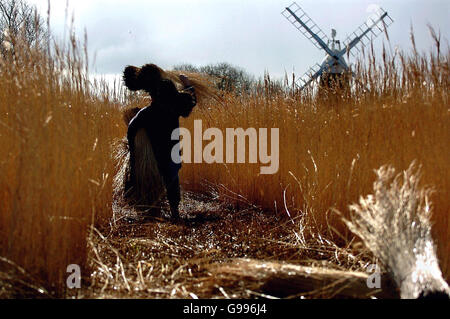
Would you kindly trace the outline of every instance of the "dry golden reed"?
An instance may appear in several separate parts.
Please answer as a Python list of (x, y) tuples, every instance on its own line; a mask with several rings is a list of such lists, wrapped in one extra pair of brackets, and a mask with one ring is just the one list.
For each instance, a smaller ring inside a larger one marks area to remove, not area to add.
[[(89, 277), (89, 271), (85, 268), (87, 252), (87, 240), (89, 225), (106, 223), (111, 214), (111, 184), (114, 173), (114, 164), (111, 158), (111, 141), (124, 133), (117, 105), (111, 101), (115, 97), (89, 85), (77, 42), (73, 39), (72, 46), (65, 50), (57, 48), (53, 57), (33, 48), (26, 47), (16, 40), (14, 50), (0, 57), (0, 163), (0, 255), (20, 266), (37, 281), (32, 284), (49, 293), (65, 294), (66, 269), (69, 264), (81, 265), (83, 279)], [(13, 271), (8, 263), (0, 262), (0, 271)]]
[[(332, 207), (348, 214), (348, 205), (358, 201), (359, 196), (369, 194), (375, 177), (373, 170), (383, 165), (391, 165), (398, 170), (405, 170), (414, 159), (422, 166), (423, 184), (433, 187), (433, 237), (438, 247), (438, 255), (444, 275), (448, 280), (450, 269), (449, 247), (450, 237), (449, 210), (450, 180), (448, 143), (450, 139), (448, 99), (449, 85), (449, 52), (440, 53), (383, 55), (383, 60), (377, 61), (372, 57), (369, 64), (361, 63), (357, 66), (358, 81), (352, 90), (316, 97), (311, 90), (299, 92), (293, 87), (275, 85), (268, 76), (252, 93), (245, 95), (222, 93), (219, 103), (214, 99), (204, 99), (189, 118), (182, 120), (182, 125), (192, 130), (194, 119), (203, 119), (203, 128), (280, 128), (280, 170), (274, 175), (258, 175), (260, 164), (184, 164), (181, 173), (184, 188), (200, 192), (209, 191), (212, 184), (223, 198), (255, 204), (282, 216), (289, 210), (292, 217), (306, 217), (312, 227), (337, 243), (346, 244), (352, 236), (338, 216), (332, 213)], [(89, 227), (107, 225), (112, 213), (112, 181), (116, 171), (111, 145), (125, 136), (126, 130), (120, 109), (145, 104), (139, 97), (133, 100), (133, 94), (119, 99), (123, 91), (112, 89), (104, 83), (89, 83), (79, 44), (73, 39), (69, 48), (53, 48), (52, 56), (17, 43), (13, 51), (0, 58), (0, 221), (0, 272), (20, 267), (35, 281), (29, 288), (65, 296), (66, 267), (70, 264), (80, 264), (84, 280), (89, 280), (90, 271), (86, 267)], [(195, 83), (201, 96), (202, 87)], [(219, 96), (207, 92), (204, 96)], [(204, 92), (210, 90), (205, 83)]]
[[(332, 208), (348, 213), (348, 206), (370, 192), (376, 176), (373, 171), (384, 165), (390, 165), (399, 170), (406, 170), (414, 159), (422, 168), (423, 176), (422, 183), (435, 189), (430, 198), (433, 205), (432, 228), (444, 277), (450, 278), (450, 247), (449, 216), (450, 180), (448, 142), (450, 138), (448, 98), (449, 86), (449, 51), (445, 54), (439, 49), (426, 55), (401, 53), (390, 56), (384, 51), (380, 62), (373, 56), (369, 56), (369, 64), (359, 63), (357, 67), (358, 80), (352, 89), (339, 92), (324, 92), (319, 96), (314, 96), (312, 90), (298, 92), (294, 89), (278, 90), (268, 77), (263, 85), (253, 94), (246, 96), (224, 96), (225, 106), (217, 108), (196, 109), (190, 118), (183, 120), (182, 125), (193, 131), (193, 120), (203, 118), (203, 131), (210, 127), (218, 127), (224, 132), (227, 127), (280, 128), (280, 169), (276, 175), (258, 175), (260, 164), (185, 164), (180, 174), (186, 188), (200, 192), (211, 182), (218, 186), (217, 191), (225, 198), (233, 198), (237, 202), (244, 200), (287, 216), (287, 209), (292, 216), (308, 217), (311, 223), (319, 232), (341, 244), (353, 237)], [(330, 227), (336, 230), (329, 234)]]
[(373, 194), (360, 198), (359, 203), (351, 205), (351, 220), (345, 220), (346, 225), (363, 240), (364, 244), (384, 267), (399, 289), (401, 298), (408, 299), (414, 299), (422, 297), (440, 297), (448, 298), (450, 294), (449, 286), (442, 277), (431, 232), (430, 216), (432, 212), (430, 206), (429, 195), (430, 191), (425, 188), (419, 189), (420, 170), (412, 163), (408, 170), (396, 175), (394, 168), (384, 166), (376, 171), (377, 178), (374, 183)]
[(179, 75), (183, 74), (189, 77), (192, 84), (195, 88), (196, 94), (200, 107), (205, 104), (212, 99), (215, 103), (222, 103), (222, 99), (218, 90), (214, 88), (214, 83), (215, 79), (205, 74), (201, 74), (183, 71), (184, 72), (179, 71), (167, 70), (163, 72), (163, 76), (166, 78), (171, 80), (179, 86), (182, 87), (182, 84), (179, 78)]

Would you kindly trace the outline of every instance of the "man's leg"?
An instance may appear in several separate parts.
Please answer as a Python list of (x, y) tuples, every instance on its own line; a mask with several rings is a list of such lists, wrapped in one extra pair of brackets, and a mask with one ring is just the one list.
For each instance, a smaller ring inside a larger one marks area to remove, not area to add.
[(179, 218), (179, 204), (181, 199), (180, 190), (179, 180), (178, 173), (177, 175), (171, 178), (167, 177), (165, 177), (165, 184), (167, 193), (167, 197), (170, 205), (171, 213), (171, 217), (176, 219)]
[(130, 198), (132, 194), (132, 188), (135, 187), (135, 157), (134, 150), (130, 149), (129, 152), (130, 152), (129, 159), (129, 170), (128, 175), (125, 179), (125, 183), (124, 192), (125, 198)]

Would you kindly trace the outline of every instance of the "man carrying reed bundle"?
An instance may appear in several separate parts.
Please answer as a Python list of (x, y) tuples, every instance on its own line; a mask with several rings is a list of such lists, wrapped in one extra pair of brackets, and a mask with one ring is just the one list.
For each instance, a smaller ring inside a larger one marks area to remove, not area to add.
[(181, 167), (181, 163), (174, 163), (172, 156), (172, 149), (179, 141), (171, 139), (172, 132), (179, 127), (179, 116), (188, 117), (197, 102), (195, 91), (188, 77), (180, 74), (178, 80), (184, 85), (184, 89), (179, 92), (164, 71), (154, 64), (146, 64), (140, 68), (128, 65), (123, 72), (123, 79), (127, 88), (133, 91), (142, 90), (150, 94), (152, 100), (151, 105), (141, 109), (133, 109), (126, 120), (128, 122), (127, 138), (129, 153), (128, 175), (126, 172), (123, 183), (125, 197), (136, 204), (150, 206), (160, 199), (163, 184), (166, 190), (171, 212), (172, 219), (179, 219), (180, 188), (178, 173)]

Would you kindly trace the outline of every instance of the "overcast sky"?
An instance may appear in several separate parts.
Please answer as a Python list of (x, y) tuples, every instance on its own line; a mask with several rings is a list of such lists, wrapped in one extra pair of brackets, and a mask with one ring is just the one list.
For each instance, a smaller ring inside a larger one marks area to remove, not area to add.
[[(92, 71), (102, 74), (119, 74), (127, 64), (140, 65), (151, 62), (166, 68), (182, 63), (190, 63), (198, 66), (220, 62), (228, 62), (242, 67), (255, 76), (261, 76), (266, 69), (273, 76), (282, 76), (286, 70), (301, 75), (313, 64), (322, 60), (323, 54), (286, 20), (280, 12), (291, 4), (291, 0), (145, 0), (69, 0), (69, 24), (73, 13), (75, 20), (75, 27), (81, 36), (87, 30), (89, 51), (93, 62)], [(388, 29), (392, 47), (410, 48), (409, 28), (413, 24), (418, 49), (426, 51), (433, 46), (426, 23), (440, 30), (446, 48), (448, 44), (450, 25), (450, 0), (298, 0), (296, 1), (329, 36), (332, 27), (337, 30), (337, 38), (343, 40), (369, 17), (371, 4), (380, 5), (394, 20), (394, 24)], [(66, 0), (51, 0), (51, 23), (54, 33), (62, 36), (64, 30)], [(27, 0), (37, 6), (45, 17), (47, 10), (47, 0)], [(378, 49), (385, 39), (381, 36), (376, 40)]]

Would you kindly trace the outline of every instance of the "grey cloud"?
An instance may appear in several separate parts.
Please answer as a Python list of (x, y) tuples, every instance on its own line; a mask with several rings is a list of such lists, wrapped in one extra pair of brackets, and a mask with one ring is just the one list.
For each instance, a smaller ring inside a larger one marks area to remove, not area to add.
[[(257, 76), (262, 75), (266, 69), (272, 74), (282, 76), (285, 69), (289, 72), (295, 68), (298, 76), (304, 73), (310, 65), (322, 59), (323, 53), (319, 51), (281, 16), (281, 11), (292, 1), (263, 1), (259, 0), (241, 1), (178, 1), (173, 0), (161, 1), (143, 1), (93, 0), (73, 2), (77, 29), (80, 35), (86, 26), (89, 38), (88, 45), (92, 61), (96, 51), (95, 68), (90, 68), (100, 73), (120, 73), (126, 64), (140, 65), (149, 62), (154, 62), (166, 68), (185, 62), (197, 65), (226, 61), (243, 67)], [(393, 46), (409, 47), (409, 28), (411, 21), (414, 25), (418, 45), (423, 49), (429, 48), (432, 43), (426, 25), (427, 21), (439, 26), (444, 37), (448, 38), (450, 27), (448, 20), (449, 2), (445, 0), (380, 0), (376, 2), (389, 12), (395, 22), (389, 30)], [(338, 37), (342, 39), (366, 19), (368, 15), (366, 8), (375, 0), (340, 1), (324, 0), (320, 1), (306, 0), (296, 0), (327, 34), (333, 26), (338, 29)], [(382, 40), (377, 40), (376, 49), (381, 48)]]

